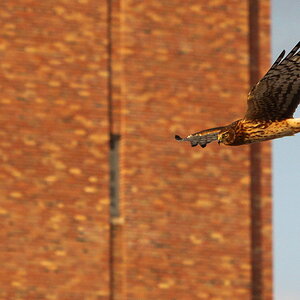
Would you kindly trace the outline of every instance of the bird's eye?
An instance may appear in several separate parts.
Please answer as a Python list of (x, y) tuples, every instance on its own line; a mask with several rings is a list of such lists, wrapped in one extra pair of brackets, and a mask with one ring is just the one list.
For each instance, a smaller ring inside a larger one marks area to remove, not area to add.
[(229, 132), (225, 132), (223, 136), (224, 139), (227, 140), (230, 138), (230, 133)]

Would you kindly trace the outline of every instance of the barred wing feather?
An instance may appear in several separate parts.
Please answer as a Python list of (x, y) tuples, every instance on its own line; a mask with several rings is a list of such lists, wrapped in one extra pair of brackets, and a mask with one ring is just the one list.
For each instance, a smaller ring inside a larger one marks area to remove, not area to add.
[(284, 59), (285, 51), (282, 52), (266, 74), (250, 91), (248, 97), (248, 108), (244, 119), (249, 120), (257, 120), (272, 121), (281, 120), (292, 117), (300, 101), (300, 41)]
[(220, 132), (224, 127), (215, 127), (217, 128), (213, 128), (201, 131), (190, 135), (184, 138), (179, 137), (181, 136), (176, 135), (175, 138), (176, 140), (181, 141), (188, 141), (190, 142), (192, 147), (199, 145), (203, 148), (206, 147), (207, 144), (217, 140), (218, 139), (218, 135)]

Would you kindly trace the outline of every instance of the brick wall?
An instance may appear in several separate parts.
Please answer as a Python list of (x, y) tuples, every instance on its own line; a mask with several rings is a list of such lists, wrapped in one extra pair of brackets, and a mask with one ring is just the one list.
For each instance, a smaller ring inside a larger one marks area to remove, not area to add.
[[(252, 258), (258, 262), (252, 251), (261, 251), (251, 231), (252, 198), (251, 185), (251, 164), (249, 147), (230, 148), (211, 145), (204, 149), (192, 149), (188, 145), (176, 144), (172, 139), (174, 133), (185, 134), (211, 127), (221, 126), (241, 117), (246, 107), (246, 96), (249, 86), (250, 75), (249, 60), (249, 11), (247, 2), (237, 1), (219, 1), (215, 2), (149, 1), (145, 2), (127, 1), (124, 10), (124, 113), (126, 117), (122, 128), (124, 171), (122, 179), (122, 199), (124, 203), (126, 237), (127, 299), (251, 299), (253, 290), (258, 293), (256, 285), (270, 283), (271, 277), (264, 277), (264, 282), (252, 282)], [(268, 46), (264, 42), (262, 58), (268, 62)], [(265, 161), (257, 169), (269, 172), (269, 162)], [(269, 180), (261, 193), (269, 195)], [(263, 242), (270, 246), (270, 231)], [(256, 266), (256, 271), (261, 275), (262, 266)], [(264, 298), (270, 297), (270, 288)], [(264, 18), (268, 9), (264, 6)], [(263, 151), (269, 151), (266, 144)], [(270, 226), (269, 217), (266, 222)]]
[(0, 5), (1, 14), (0, 23), (1, 107), (1, 141), (0, 194), (1, 240), (0, 299), (108, 299), (109, 288), (108, 161), (107, 78), (107, 9), (105, 1), (33, 1), (2, 1)]
[[(248, 146), (228, 147), (211, 144), (204, 149), (174, 142), (174, 134), (183, 135), (203, 129), (223, 125), (241, 117), (246, 108), (246, 97), (251, 79), (261, 75), (269, 66), (269, 1), (195, 1), (136, 1), (99, 1), (89, 0), (67, 1), (13, 1), (1, 3), (0, 51), (1, 121), (0, 215), (2, 224), (0, 232), (3, 243), (1, 248), (0, 295), (3, 299), (94, 299), (134, 300), (223, 299), (272, 299), (270, 164), (270, 144), (264, 143), (257, 149)], [(119, 209), (110, 216), (109, 207), (109, 164), (110, 149), (109, 137), (121, 135), (117, 153), (119, 164), (119, 182), (114, 182), (114, 188), (119, 190)]]

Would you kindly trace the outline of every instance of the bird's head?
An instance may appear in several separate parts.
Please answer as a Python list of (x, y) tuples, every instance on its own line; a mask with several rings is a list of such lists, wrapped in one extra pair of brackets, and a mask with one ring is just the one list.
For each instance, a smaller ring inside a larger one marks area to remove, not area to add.
[(235, 131), (231, 128), (223, 129), (218, 135), (218, 144), (222, 143), (226, 145), (229, 145), (233, 143), (235, 139), (236, 135), (235, 136)]

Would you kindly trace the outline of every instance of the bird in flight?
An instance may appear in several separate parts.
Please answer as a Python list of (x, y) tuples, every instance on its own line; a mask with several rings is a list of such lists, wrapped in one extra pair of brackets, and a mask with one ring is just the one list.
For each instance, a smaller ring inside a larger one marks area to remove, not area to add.
[(231, 146), (235, 146), (265, 141), (292, 135), (296, 133), (300, 132), (300, 120), (292, 117), (300, 101), (300, 41), (298, 43), (285, 58), (285, 50), (281, 53), (264, 77), (249, 91), (247, 102), (248, 106), (244, 118), (238, 120), (226, 126), (218, 127), (205, 130), (192, 134), (184, 138), (177, 135), (174, 138), (179, 141), (189, 141), (192, 147), (199, 145), (203, 148), (209, 143), (215, 141)]

